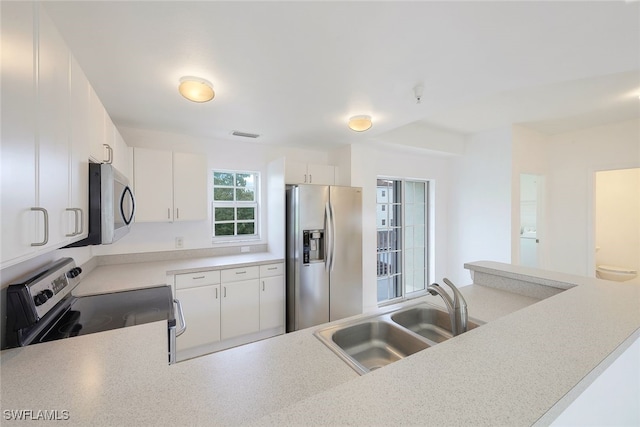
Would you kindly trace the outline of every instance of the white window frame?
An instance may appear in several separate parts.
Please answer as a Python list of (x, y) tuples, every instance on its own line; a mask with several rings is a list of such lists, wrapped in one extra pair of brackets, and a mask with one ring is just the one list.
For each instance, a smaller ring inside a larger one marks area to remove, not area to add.
[[(215, 168), (211, 172), (210, 176), (211, 188), (211, 234), (213, 243), (229, 242), (252, 241), (260, 240), (260, 191), (261, 187), (260, 178), (260, 172), (256, 171), (240, 170), (231, 170)], [(243, 188), (235, 186), (235, 174), (250, 174), (254, 176), (255, 183), (253, 187), (254, 191), (254, 201), (216, 201), (214, 198), (216, 188), (228, 188), (233, 189), (234, 200), (236, 196), (236, 189)], [(234, 174), (234, 186), (223, 186), (215, 185), (214, 181), (215, 173), (225, 173)], [(216, 221), (216, 208), (234, 208), (234, 219), (229, 221)], [(234, 235), (229, 235), (215, 236), (215, 224), (230, 223), (234, 224)], [(254, 208), (254, 217), (253, 221), (247, 221), (237, 220), (237, 208)], [(237, 234), (237, 223), (254, 222), (254, 234)]]

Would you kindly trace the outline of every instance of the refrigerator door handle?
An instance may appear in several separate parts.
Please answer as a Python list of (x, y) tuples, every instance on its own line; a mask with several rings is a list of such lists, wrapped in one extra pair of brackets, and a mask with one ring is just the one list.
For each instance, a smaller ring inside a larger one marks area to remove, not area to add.
[(325, 269), (327, 272), (330, 271), (331, 265), (331, 244), (332, 237), (330, 232), (331, 218), (331, 211), (329, 202), (327, 202), (325, 206), (325, 215), (324, 219), (325, 239), (323, 251), (324, 253), (324, 257)]
[(329, 201), (330, 222), (329, 227), (330, 225), (330, 232), (331, 236), (330, 245), (330, 260), (329, 271), (333, 271), (334, 267), (335, 257), (335, 234), (336, 236), (335, 227), (335, 213), (332, 205)]

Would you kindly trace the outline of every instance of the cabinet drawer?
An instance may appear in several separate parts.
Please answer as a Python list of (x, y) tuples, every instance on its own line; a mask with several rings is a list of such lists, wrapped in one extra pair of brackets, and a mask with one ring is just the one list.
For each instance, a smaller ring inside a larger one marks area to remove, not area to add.
[(221, 276), (220, 271), (205, 271), (205, 272), (182, 274), (177, 274), (175, 277), (175, 281), (176, 289), (183, 289), (196, 287), (215, 284), (219, 284)]
[(279, 276), (284, 274), (284, 263), (278, 263), (274, 264), (264, 265), (260, 266), (260, 277), (262, 278), (266, 277)]
[(254, 266), (250, 267), (228, 269), (222, 270), (221, 274), (221, 278), (223, 283), (233, 282), (234, 281), (247, 280), (259, 278), (259, 274), (260, 270), (258, 266)]

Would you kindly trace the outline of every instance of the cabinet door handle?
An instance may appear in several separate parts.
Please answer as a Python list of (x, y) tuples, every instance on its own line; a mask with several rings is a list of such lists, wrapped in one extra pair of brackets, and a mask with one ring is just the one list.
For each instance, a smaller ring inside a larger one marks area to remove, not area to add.
[(215, 299), (218, 299), (218, 289), (216, 286), (215, 291)]
[(304, 174), (304, 183), (307, 183), (307, 174)]
[(192, 277), (192, 280), (202, 279), (206, 277), (204, 276), (198, 276), (196, 277)]
[(112, 164), (113, 162), (113, 150), (111, 146), (107, 144), (103, 144), (103, 145), (107, 150), (107, 160), (103, 163)]
[(236, 275), (241, 274), (246, 274), (247, 271), (239, 271), (235, 272)]
[(312, 176), (313, 175), (309, 174), (309, 182), (311, 185), (312, 181)]
[(78, 233), (78, 214), (77, 209), (73, 208), (66, 208), (65, 210), (69, 212), (73, 212), (74, 214), (74, 229), (71, 233), (67, 234), (65, 234), (65, 237), (69, 237), (76, 236)]
[(33, 207), (29, 210), (34, 211), (38, 211), (43, 213), (44, 225), (44, 237), (42, 241), (41, 242), (31, 243), (31, 246), (43, 246), (47, 244), (48, 243), (49, 233), (49, 219), (47, 210), (45, 208), (37, 207)]
[(170, 219), (170, 214), (171, 216), (170, 212), (170, 208), (168, 208), (167, 211), (167, 218)]
[(265, 291), (265, 282), (263, 279), (262, 284), (262, 291)]
[(84, 211), (80, 208), (73, 208), (78, 212), (79, 212), (80, 225), (80, 229), (77, 232), (78, 235), (83, 233), (84, 225)]
[(226, 287), (227, 286), (223, 287), (223, 297), (226, 298)]
[(279, 268), (277, 267), (269, 267), (271, 268), (267, 268), (267, 270), (271, 271), (276, 270)]
[(179, 208), (176, 208), (176, 219), (179, 219)]

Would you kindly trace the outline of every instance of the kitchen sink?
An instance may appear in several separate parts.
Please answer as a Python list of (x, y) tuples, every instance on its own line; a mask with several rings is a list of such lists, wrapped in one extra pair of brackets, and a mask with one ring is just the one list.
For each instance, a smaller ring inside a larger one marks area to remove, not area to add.
[(429, 347), (427, 343), (409, 334), (403, 329), (381, 320), (373, 320), (340, 329), (334, 332), (331, 337), (334, 343), (367, 371), (374, 370), (401, 359), (407, 356)]
[[(452, 338), (451, 324), (448, 312), (441, 308), (427, 303), (420, 303), (413, 306), (391, 309), (378, 314), (339, 323), (317, 330), (314, 334), (328, 347), (352, 368), (361, 375), (365, 374), (435, 345), (448, 339)], [(468, 330), (479, 326), (483, 323), (476, 320), (468, 319)]]
[[(437, 343), (442, 342), (453, 337), (451, 321), (449, 313), (433, 306), (419, 306), (397, 312), (391, 315), (391, 320), (421, 336)], [(480, 325), (474, 321), (469, 320), (467, 323), (467, 330), (474, 329)]]

